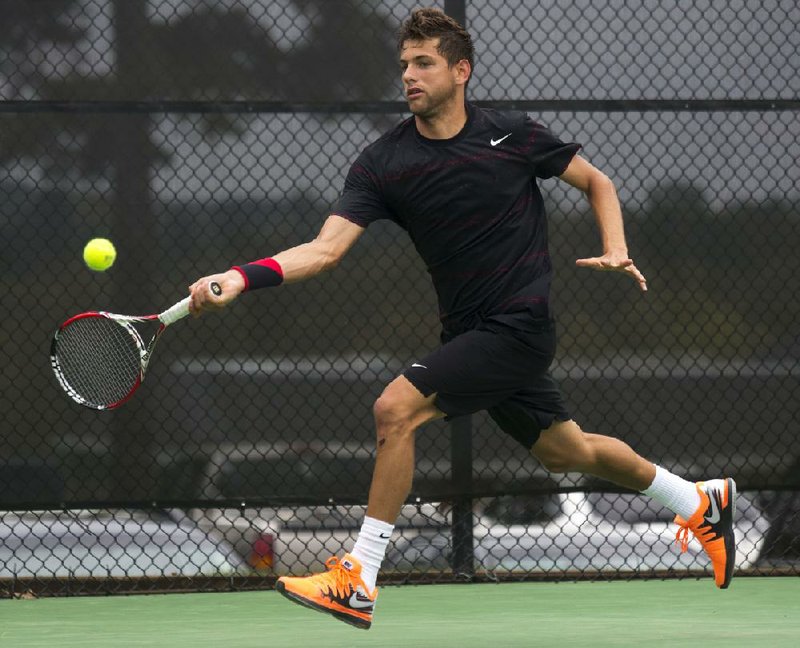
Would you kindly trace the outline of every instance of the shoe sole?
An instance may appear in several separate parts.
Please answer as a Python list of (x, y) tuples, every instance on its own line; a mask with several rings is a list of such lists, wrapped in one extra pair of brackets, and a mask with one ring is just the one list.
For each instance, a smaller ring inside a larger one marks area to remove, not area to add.
[(733, 528), (733, 524), (736, 514), (736, 505), (737, 491), (735, 481), (731, 478), (726, 478), (729, 496), (730, 519), (727, 521), (729, 526), (728, 531), (724, 536), (724, 540), (726, 559), (725, 579), (719, 589), (727, 589), (732, 579), (735, 565), (736, 547), (736, 543)]
[(286, 590), (284, 583), (277, 581), (276, 586), (276, 590), (290, 601), (311, 609), (331, 615), (337, 619), (358, 628), (368, 630), (371, 626), (371, 621), (367, 621), (326, 607), (309, 600), (290, 591)]

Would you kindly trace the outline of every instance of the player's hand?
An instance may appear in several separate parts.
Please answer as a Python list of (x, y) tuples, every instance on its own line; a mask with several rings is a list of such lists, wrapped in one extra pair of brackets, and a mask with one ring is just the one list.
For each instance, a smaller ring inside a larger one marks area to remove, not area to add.
[(576, 266), (588, 268), (599, 271), (609, 271), (620, 272), (628, 275), (636, 281), (642, 291), (647, 291), (647, 283), (643, 274), (637, 269), (632, 260), (625, 255), (611, 253), (607, 253), (602, 256), (586, 258), (576, 260)]
[[(204, 312), (222, 309), (237, 297), (245, 288), (244, 280), (241, 274), (235, 270), (230, 270), (224, 273), (211, 275), (199, 279), (189, 286), (191, 300), (188, 308), (194, 316), (199, 316)], [(210, 287), (211, 282), (216, 282), (221, 289), (221, 294), (215, 294)]]

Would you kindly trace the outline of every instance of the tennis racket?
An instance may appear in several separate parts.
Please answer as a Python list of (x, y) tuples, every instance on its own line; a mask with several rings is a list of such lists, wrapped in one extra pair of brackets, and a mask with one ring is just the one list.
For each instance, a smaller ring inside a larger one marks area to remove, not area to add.
[[(140, 316), (120, 315), (102, 311), (81, 313), (66, 320), (55, 333), (51, 345), (51, 364), (60, 385), (70, 398), (81, 405), (98, 410), (115, 409), (129, 400), (142, 383), (157, 341), (167, 327), (188, 315), (190, 298), (188, 297), (159, 314)], [(148, 344), (133, 324), (157, 323), (157, 327)], [(211, 282), (210, 289), (217, 296), (223, 292), (217, 282)]]

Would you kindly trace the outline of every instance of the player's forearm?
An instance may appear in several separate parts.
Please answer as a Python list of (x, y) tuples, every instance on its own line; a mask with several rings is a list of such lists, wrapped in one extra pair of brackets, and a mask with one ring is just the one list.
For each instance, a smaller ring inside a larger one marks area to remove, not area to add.
[(335, 266), (338, 262), (340, 257), (332, 246), (316, 239), (314, 241), (308, 242), (278, 253), (272, 257), (280, 266), (283, 272), (283, 283), (290, 283), (304, 280), (315, 276)]
[[(233, 267), (226, 272), (202, 278), (190, 285), (191, 302), (189, 311), (197, 316), (205, 311), (222, 308), (243, 292), (254, 289), (279, 286), (283, 283), (295, 282), (312, 277), (336, 265), (360, 232), (361, 228), (354, 230), (349, 237), (330, 236), (331, 227), (312, 241), (289, 249), (270, 257)], [(209, 288), (211, 281), (219, 284), (221, 292), (212, 294)]]
[(236, 294), (243, 291), (276, 286), (308, 279), (335, 266), (365, 229), (338, 215), (331, 215), (325, 222), (318, 235), (311, 241), (285, 250), (273, 256), (233, 267), (232, 271), (241, 275), (242, 287)]
[(621, 208), (613, 182), (606, 176), (601, 174), (592, 177), (586, 190), (586, 194), (594, 214), (601, 237), (604, 253), (615, 252), (627, 255), (627, 245), (625, 237), (623, 219)]

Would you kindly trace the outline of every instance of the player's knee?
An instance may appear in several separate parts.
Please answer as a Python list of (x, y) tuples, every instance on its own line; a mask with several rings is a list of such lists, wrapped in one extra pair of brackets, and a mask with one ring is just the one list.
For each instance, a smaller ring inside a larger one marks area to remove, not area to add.
[(412, 435), (419, 426), (444, 414), (437, 409), (433, 403), (433, 396), (426, 397), (402, 375), (387, 386), (381, 395), (374, 404), (373, 409), (379, 440), (392, 436)]
[(378, 430), (387, 433), (398, 432), (408, 427), (410, 422), (410, 411), (403, 399), (394, 394), (390, 390), (386, 390), (375, 402), (373, 408), (373, 413)]

